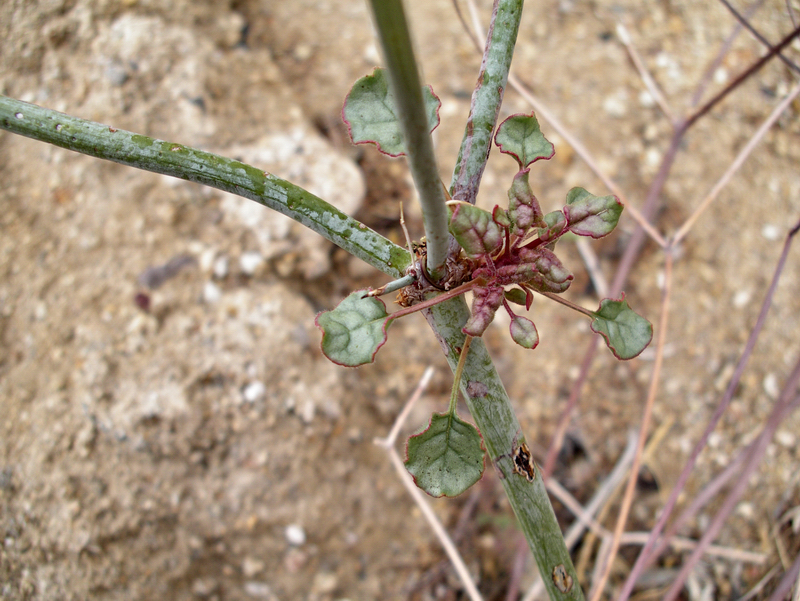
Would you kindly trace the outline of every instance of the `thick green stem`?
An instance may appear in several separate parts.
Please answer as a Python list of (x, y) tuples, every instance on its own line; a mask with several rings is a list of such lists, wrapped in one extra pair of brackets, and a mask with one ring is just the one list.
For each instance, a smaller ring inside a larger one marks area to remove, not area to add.
[(0, 95), (0, 128), (18, 134), (81, 153), (149, 171), (199, 183), (248, 198), (288, 216), (313, 230), (342, 248), (392, 277), (402, 277), (410, 261), (408, 252), (331, 205), (299, 187), (259, 169), (234, 160), (174, 143), (155, 139), (67, 115)]
[(421, 84), (408, 27), (401, 0), (370, 0), (385, 59), (391, 87), (397, 103), (397, 108), (411, 171), (423, 210), (423, 220), (427, 242), (427, 272), (438, 281), (445, 275), (445, 263), (449, 248), (448, 215), (445, 203), (445, 196), (437, 166), (421, 89)]
[(524, 0), (495, 0), (488, 36), (477, 84), (473, 93), (470, 114), (450, 187), (450, 195), (455, 199), (475, 203), (481, 179), (490, 150), (494, 131), (502, 102), (519, 27)]
[[(512, 454), (515, 447), (525, 441), (510, 401), (485, 346), (480, 338), (474, 338), (466, 358), (461, 383), (462, 393), (483, 439), (489, 459), (500, 473), (500, 480), (507, 494), (520, 526), (528, 541), (551, 599), (568, 599), (579, 600), (584, 598), (561, 531), (549, 500), (540, 469), (536, 466), (534, 482), (514, 472)], [(461, 329), (470, 315), (465, 299), (461, 296), (429, 308), (424, 314), (436, 333), (451, 369), (456, 372), (465, 337)]]

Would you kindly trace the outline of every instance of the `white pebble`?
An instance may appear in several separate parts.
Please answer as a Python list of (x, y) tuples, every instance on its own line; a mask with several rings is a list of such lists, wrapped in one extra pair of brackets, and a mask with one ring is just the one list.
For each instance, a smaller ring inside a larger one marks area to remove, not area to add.
[(222, 295), (220, 288), (214, 283), (209, 281), (205, 283), (203, 290), (203, 299), (206, 303), (213, 304), (219, 301)]
[(306, 541), (306, 535), (303, 529), (300, 525), (292, 524), (286, 527), (285, 534), (286, 538), (289, 543), (294, 546), (302, 546)]
[(220, 256), (214, 261), (213, 268), (213, 272), (214, 276), (218, 279), (223, 279), (227, 276), (229, 267), (229, 262), (227, 256)]
[(734, 307), (738, 308), (742, 308), (748, 304), (752, 296), (752, 291), (744, 289), (736, 292), (733, 299), (733, 303)]
[(274, 599), (275, 597), (267, 583), (254, 581), (249, 581), (244, 584), (244, 590), (247, 595), (254, 598), (263, 599)]
[(767, 240), (771, 241), (775, 241), (779, 239), (780, 235), (780, 229), (777, 225), (769, 224), (765, 224), (762, 229), (762, 236)]
[(252, 276), (264, 262), (263, 256), (258, 251), (250, 251), (242, 254), (240, 258), (240, 266), (241, 270), (245, 275)]
[(764, 378), (762, 384), (764, 391), (770, 399), (777, 400), (780, 394), (780, 389), (777, 376), (773, 373), (768, 373)]
[(244, 400), (250, 403), (253, 403), (264, 398), (266, 394), (266, 386), (260, 381), (254, 381), (246, 386), (243, 391)]

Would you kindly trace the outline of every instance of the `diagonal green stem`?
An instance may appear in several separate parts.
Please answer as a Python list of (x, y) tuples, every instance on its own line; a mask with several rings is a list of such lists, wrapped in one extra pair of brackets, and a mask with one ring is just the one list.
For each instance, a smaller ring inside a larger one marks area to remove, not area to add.
[(0, 95), (0, 128), (5, 130), (81, 153), (145, 170), (199, 183), (248, 198), (286, 215), (313, 230), (350, 253), (395, 278), (403, 276), (410, 261), (408, 252), (331, 205), (299, 187), (259, 169), (234, 160), (174, 143), (158, 140), (82, 119)]
[(524, 0), (495, 0), (487, 40), (477, 84), (473, 93), (470, 113), (450, 188), (452, 198), (475, 203), (482, 176), (490, 151), (493, 134), (502, 102), (519, 27)]
[(448, 220), (444, 191), (438, 170), (421, 90), (421, 84), (409, 31), (401, 0), (370, 0), (376, 26), (382, 46), (391, 87), (397, 103), (397, 109), (405, 144), (410, 168), (423, 210), (423, 220), (427, 242), (427, 271), (437, 281), (445, 275), (445, 266), (449, 245)]

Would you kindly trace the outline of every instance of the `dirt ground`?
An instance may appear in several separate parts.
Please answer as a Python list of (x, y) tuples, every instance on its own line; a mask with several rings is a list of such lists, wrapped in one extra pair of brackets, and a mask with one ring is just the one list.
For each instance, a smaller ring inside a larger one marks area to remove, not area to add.
[[(437, 369), (432, 385), (405, 427), (410, 434), (446, 404), (451, 378), (437, 344), (419, 315), (397, 324), (375, 365), (349, 371), (323, 359), (313, 318), (356, 287), (383, 283), (385, 278), (312, 234), (252, 203), (190, 184), (77, 155), (2, 132), (0, 150), (0, 597), (11, 600), (124, 599), (458, 599), (464, 595), (437, 542), (372, 438), (385, 435), (427, 365)], [(380, 62), (364, 1), (12, 0), (0, 4), (0, 90), (7, 95), (122, 128), (236, 157), (302, 185), (399, 242), (398, 200), (404, 200), (413, 236), (422, 232), (404, 163), (346, 143), (338, 112), (349, 85)], [(657, 486), (640, 492), (628, 528), (647, 530), (729, 379), (762, 301), (785, 235), (800, 216), (800, 105), (794, 104), (679, 249), (662, 385), (655, 409), (655, 428), (672, 425), (647, 467)], [(614, 31), (622, 21), (677, 113), (686, 109), (696, 84), (735, 25), (719, 2), (547, 1), (528, 5), (513, 66), (640, 206), (668, 141), (669, 123), (652, 103)], [(762, 564), (710, 557), (696, 574), (694, 598), (736, 598), (800, 547), (800, 517), (776, 527), (784, 513), (800, 505), (800, 419), (796, 414), (779, 429), (765, 462), (718, 540), (721, 545), (765, 554)], [(513, 346), (500, 322), (485, 335), (529, 439), (542, 460), (591, 334), (582, 318), (539, 298), (532, 309), (542, 342), (533, 353)], [(657, 227), (672, 233), (697, 205), (762, 120), (797, 79), (775, 60), (697, 125), (687, 137), (667, 185)], [(792, 250), (771, 314), (729, 411), (703, 455), (684, 502), (756, 436), (800, 350), (800, 249)], [(583, 502), (609, 473), (640, 417), (653, 355), (620, 365), (606, 351), (596, 362), (569, 432), (573, 447), (556, 476)], [(449, 180), (480, 62), (449, 1), (407, 1), (425, 77), (444, 102), (436, 142), (444, 181)], [(512, 514), (490, 469), (472, 493), (432, 503), (456, 539), (487, 600), (504, 598), (518, 542)], [(573, 185), (608, 192), (545, 121), (543, 125), (558, 154), (551, 162), (534, 166), (532, 184), (546, 211), (555, 209)], [(645, 250), (625, 289), (632, 306), (655, 323), (662, 293), (663, 257), (654, 244)], [(742, 33), (712, 78), (711, 94), (762, 54), (759, 44)], [(486, 207), (504, 202), (515, 164), (494, 152), (479, 197)], [(773, 42), (793, 29), (784, 1), (768, 0), (753, 21)], [(594, 246), (608, 278), (635, 224), (625, 216), (617, 233)], [(559, 253), (576, 276), (569, 298), (597, 305), (576, 248), (563, 243)], [(518, 94), (508, 91), (502, 115), (531, 110)], [(712, 504), (683, 535), (700, 535), (715, 510)], [(154, 266), (182, 266), (167, 280)], [(681, 563), (677, 553), (659, 567), (668, 571)], [(531, 583), (534, 569), (529, 559), (522, 586)], [(491, 3), (482, 0), (478, 11), (487, 21)], [(788, 55), (800, 60), (797, 42)], [(573, 519), (559, 508), (566, 527)]]

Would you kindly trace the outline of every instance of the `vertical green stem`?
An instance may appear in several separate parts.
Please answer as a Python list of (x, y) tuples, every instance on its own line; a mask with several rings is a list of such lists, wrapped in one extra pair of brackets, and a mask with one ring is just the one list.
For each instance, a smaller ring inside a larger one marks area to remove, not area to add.
[(376, 26), (382, 46), (391, 87), (398, 105), (397, 109), (400, 120), (412, 176), (422, 204), (424, 228), (427, 241), (427, 272), (438, 281), (445, 275), (445, 261), (447, 257), (449, 244), (448, 219), (444, 192), (436, 162), (421, 90), (421, 84), (408, 27), (401, 0), (370, 0)]
[[(584, 598), (560, 528), (549, 500), (540, 469), (536, 465), (534, 482), (514, 472), (512, 456), (515, 443), (521, 444), (524, 440), (512, 405), (481, 338), (475, 338), (466, 357), (460, 382), (461, 390), (473, 418), (482, 435), (489, 459), (500, 473), (500, 479), (523, 532), (528, 542), (551, 599), (580, 600)], [(462, 353), (458, 351), (465, 346), (465, 335), (461, 330), (470, 315), (465, 299), (461, 296), (432, 307), (424, 313), (437, 336), (452, 370), (456, 373)]]
[(489, 154), (494, 131), (502, 102), (519, 27), (524, 0), (495, 0), (486, 46), (476, 87), (473, 93), (470, 113), (451, 184), (450, 191), (452, 197), (464, 201), (475, 203), (482, 176)]

